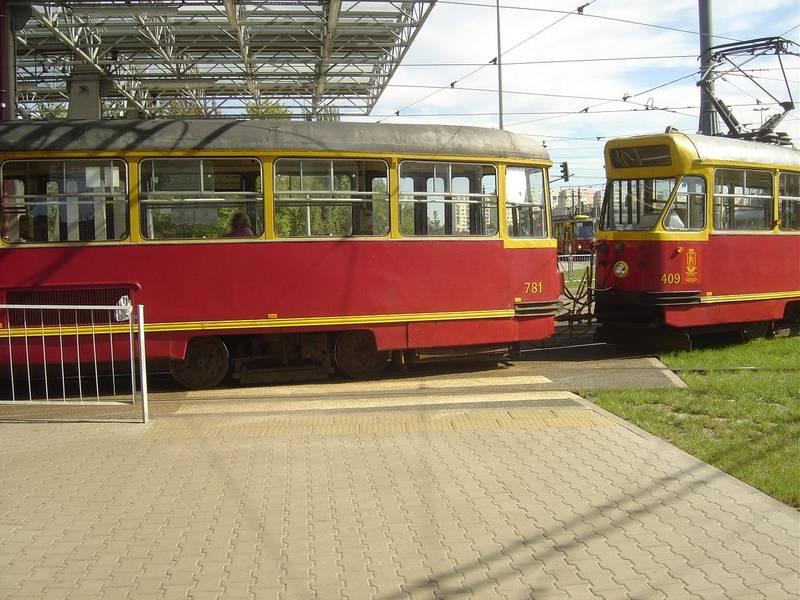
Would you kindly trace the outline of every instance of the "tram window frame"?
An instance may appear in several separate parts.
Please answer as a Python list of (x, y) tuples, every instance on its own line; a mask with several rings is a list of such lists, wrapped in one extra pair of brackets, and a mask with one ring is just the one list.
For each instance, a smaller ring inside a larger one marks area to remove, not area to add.
[[(707, 199), (705, 178), (700, 176), (683, 176), (679, 182), (663, 219), (663, 226), (666, 231), (700, 231), (705, 229), (707, 217)], [(698, 181), (702, 188), (700, 192), (690, 190), (688, 184), (693, 183), (697, 186)]]
[[(2, 242), (12, 244), (118, 242), (128, 238), (130, 198), (128, 187), (129, 181), (127, 163), (119, 158), (88, 158), (38, 159), (16, 159), (4, 161), (0, 167), (0, 178), (3, 188), (0, 214)], [(23, 173), (13, 173), (13, 167), (23, 167)]]
[[(497, 237), (499, 230), (499, 216), (497, 183), (498, 175), (497, 166), (490, 163), (416, 160), (410, 159), (401, 161), (398, 167), (399, 193), (400, 234), (404, 237), (431, 237), (454, 238)], [(477, 174), (481, 192), (471, 192)], [(467, 190), (460, 189), (466, 184)]]
[[(773, 188), (774, 182), (772, 173), (766, 170), (758, 169), (719, 168), (714, 170), (713, 219), (713, 229), (718, 232), (767, 232), (773, 230), (773, 205), (774, 201)], [(769, 184), (751, 188), (752, 181), (748, 181), (748, 173), (752, 179), (767, 178)], [(753, 193), (754, 190), (769, 191), (761, 194)], [(732, 188), (732, 191), (722, 192), (723, 187)], [(756, 221), (760, 221), (763, 225), (755, 226)]]
[[(548, 223), (546, 207), (547, 189), (546, 169), (539, 167), (508, 165), (505, 170), (506, 231), (509, 237), (517, 239), (544, 239), (548, 237)], [(538, 173), (537, 187), (532, 179)], [(521, 174), (524, 181), (520, 179)]]
[(800, 173), (790, 172), (781, 172), (779, 175), (779, 190), (778, 213), (779, 227), (781, 231), (800, 231)]
[[(652, 177), (648, 178), (622, 179), (613, 179), (607, 183), (600, 222), (600, 229), (606, 231), (649, 231), (654, 229), (658, 223), (675, 190), (677, 183), (677, 177)], [(647, 199), (643, 196), (652, 190), (652, 196)], [(659, 188), (663, 185), (667, 185), (666, 191)]]
[[(202, 157), (171, 158), (151, 157), (141, 159), (138, 164), (140, 187), (139, 197), (141, 234), (147, 241), (178, 240), (251, 239), (262, 236), (264, 229), (264, 210), (261, 160), (253, 156), (233, 157)], [(250, 223), (247, 233), (236, 232), (231, 229), (238, 213), (247, 215), (246, 223)], [(196, 163), (197, 169), (183, 168)], [(228, 168), (219, 170), (220, 165)]]
[[(281, 238), (386, 237), (390, 230), (389, 164), (386, 160), (373, 158), (280, 157), (273, 162), (273, 218), (275, 235)], [(306, 167), (318, 167), (307, 175)], [(290, 189), (278, 189), (286, 186)]]

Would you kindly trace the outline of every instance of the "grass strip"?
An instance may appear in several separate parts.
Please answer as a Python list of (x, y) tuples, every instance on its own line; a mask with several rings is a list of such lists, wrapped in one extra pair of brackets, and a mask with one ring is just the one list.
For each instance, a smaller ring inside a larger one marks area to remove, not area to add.
[[(660, 358), (671, 368), (679, 370), (689, 387), (685, 389), (587, 391), (586, 396), (602, 407), (789, 505), (800, 509), (800, 373), (797, 369), (800, 359), (800, 337), (759, 340), (733, 346), (667, 354)], [(742, 367), (765, 370), (746, 370)]]

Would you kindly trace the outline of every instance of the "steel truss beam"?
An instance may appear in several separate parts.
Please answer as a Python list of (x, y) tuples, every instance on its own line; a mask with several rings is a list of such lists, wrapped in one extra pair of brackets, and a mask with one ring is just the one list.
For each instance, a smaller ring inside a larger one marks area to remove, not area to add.
[(369, 115), (435, 4), (435, 0), (400, 1), (382, 0), (311, 0), (246, 2), (239, 0), (97, 0), (85, 2), (54, 0), (33, 3), (33, 17), (17, 36), (18, 106), (22, 115), (39, 116), (68, 101), (67, 81), (76, 65), (87, 65), (111, 84), (103, 101), (116, 116), (127, 107), (149, 116), (157, 116), (174, 101), (193, 110), (199, 116), (245, 116), (254, 108), (277, 102), (298, 118), (317, 118), (335, 111), (341, 114)]

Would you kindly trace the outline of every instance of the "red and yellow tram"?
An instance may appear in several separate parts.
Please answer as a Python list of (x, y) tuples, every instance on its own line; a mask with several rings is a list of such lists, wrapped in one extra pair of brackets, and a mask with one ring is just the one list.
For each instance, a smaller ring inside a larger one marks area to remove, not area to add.
[(552, 219), (554, 236), (557, 240), (558, 254), (591, 254), (593, 250), (595, 224), (591, 216), (581, 214), (559, 217), (554, 215)]
[(763, 334), (778, 327), (800, 326), (800, 152), (793, 149), (728, 138), (668, 133), (610, 140), (604, 148), (608, 181), (598, 235), (595, 308), (600, 339), (646, 339), (643, 330), (689, 333), (737, 328), (747, 335)]
[[(112, 305), (125, 298), (147, 307), (148, 358), (168, 360), (175, 378), (190, 389), (215, 386), (229, 373), (338, 368), (353, 377), (377, 375), (391, 351), (501, 344), (545, 338), (552, 333), (560, 284), (556, 266), (556, 243), (549, 230), (548, 154), (536, 143), (508, 132), (470, 127), (198, 120), (194, 121), (108, 121), (10, 122), (0, 124), (0, 170), (2, 174), (2, 240), (0, 244), (0, 304), (52, 305), (59, 304)], [(24, 329), (6, 314), (0, 314), (0, 338), (11, 341), (0, 350), (0, 366), (23, 352)], [(60, 324), (63, 332), (83, 333), (79, 322)]]

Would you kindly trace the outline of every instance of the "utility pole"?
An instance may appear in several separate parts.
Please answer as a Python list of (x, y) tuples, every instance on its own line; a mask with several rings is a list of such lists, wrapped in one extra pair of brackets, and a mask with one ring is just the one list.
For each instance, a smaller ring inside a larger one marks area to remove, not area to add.
[(496, 5), (497, 9), (497, 57), (498, 81), (498, 96), (499, 118), (499, 129), (504, 130), (503, 115), (503, 99), (502, 76), (502, 63), (501, 40), (500, 6), (500, 0), (497, 0)]
[(7, 13), (11, 9), (7, 9), (5, 0), (0, 0), (0, 120), (11, 120), (15, 118), (11, 84), (14, 80), (9, 80), (9, 74), (13, 72), (13, 61), (9, 64), (9, 39), (13, 39), (10, 29), (10, 20)]
[[(711, 0), (698, 0), (699, 16), (700, 44), (701, 79), (712, 67), (710, 51), (712, 36), (712, 14)], [(713, 94), (713, 83), (709, 83), (706, 88), (701, 88), (701, 96), (699, 122), (698, 128), (701, 133), (707, 135), (714, 135), (718, 133), (718, 129), (715, 109), (710, 99), (710, 94)]]
[(21, 0), (14, 2), (7, 0), (0, 0), (0, 120), (13, 120), (17, 117), (16, 104), (16, 32), (23, 28), (32, 14), (32, 8), (30, 0)]

